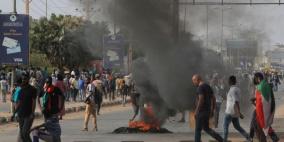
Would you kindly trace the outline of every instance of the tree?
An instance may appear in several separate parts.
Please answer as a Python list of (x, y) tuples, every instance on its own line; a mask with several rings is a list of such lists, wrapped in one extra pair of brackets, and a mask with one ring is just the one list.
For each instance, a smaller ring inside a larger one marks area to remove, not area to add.
[(90, 60), (98, 59), (102, 53), (102, 50), (97, 50), (102, 48), (102, 38), (104, 34), (108, 34), (109, 32), (107, 24), (103, 22), (93, 23), (84, 20), (80, 17), (59, 15), (59, 16), (52, 14), (51, 19), (42, 18), (38, 20), (33, 20), (31, 26), (31, 30), (30, 35), (32, 52), (37, 52), (45, 54), (52, 65), (59, 68), (67, 67), (68, 68), (87, 66)]

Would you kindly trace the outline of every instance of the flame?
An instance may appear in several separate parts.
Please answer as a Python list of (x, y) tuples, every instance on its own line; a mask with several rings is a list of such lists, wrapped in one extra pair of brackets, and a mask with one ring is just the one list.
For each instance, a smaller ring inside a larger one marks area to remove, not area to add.
[(149, 104), (147, 107), (147, 108), (144, 109), (144, 113), (147, 117), (148, 119), (149, 117), (149, 121), (145, 122), (147, 121), (130, 121), (129, 123), (129, 127), (132, 128), (137, 128), (142, 131), (146, 132), (150, 130), (151, 129), (161, 130), (160, 129), (160, 125), (161, 127), (159, 120), (155, 118), (155, 116), (152, 108)]

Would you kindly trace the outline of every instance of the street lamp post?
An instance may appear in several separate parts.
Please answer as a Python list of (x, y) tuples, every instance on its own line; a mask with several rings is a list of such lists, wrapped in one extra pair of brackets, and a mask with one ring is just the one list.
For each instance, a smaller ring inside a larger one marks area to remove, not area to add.
[(209, 30), (208, 32), (209, 28), (208, 30), (209, 26), (208, 28), (209, 22), (209, 9), (208, 11), (209, 7), (210, 6), (206, 5), (206, 18), (207, 22), (206, 29), (206, 46), (208, 49), (208, 41), (209, 43), (208, 39), (209, 41), (208, 36), (208, 34)]

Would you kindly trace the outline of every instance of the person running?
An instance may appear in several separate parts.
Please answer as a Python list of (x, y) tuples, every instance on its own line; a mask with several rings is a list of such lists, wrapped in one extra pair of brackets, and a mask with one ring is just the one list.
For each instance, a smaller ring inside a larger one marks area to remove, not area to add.
[(36, 104), (37, 90), (29, 84), (29, 75), (27, 74), (23, 74), (22, 76), (22, 80), (21, 89), (19, 93), (19, 100), (16, 105), (15, 109), (17, 110), (19, 126), (19, 130), (18, 141), (25, 142), (31, 142), (31, 138), (30, 137), (29, 132), (33, 123)]
[(89, 119), (91, 115), (94, 117), (94, 122), (93, 120), (94, 126), (93, 130), (96, 131), (98, 130), (97, 125), (96, 113), (95, 96), (94, 97), (95, 93), (95, 87), (92, 83), (90, 78), (87, 79), (87, 85), (88, 83), (86, 90), (86, 99), (85, 101), (86, 105), (85, 114), (84, 127), (82, 131), (88, 131), (88, 125)]
[(253, 115), (251, 123), (250, 135), (253, 139), (255, 132), (257, 135), (257, 137), (260, 142), (266, 142), (267, 140), (266, 135), (269, 135), (273, 141), (274, 142), (280, 141), (278, 137), (274, 131), (271, 126), (273, 122), (275, 110), (275, 100), (272, 88), (270, 86), (264, 78), (263, 74), (258, 72), (254, 74), (254, 79), (253, 79), (255, 86), (256, 84), (255, 93), (255, 98), (252, 99), (252, 102), (255, 106), (255, 110), (253, 113)]
[(229, 79), (229, 83), (230, 89), (227, 95), (227, 99), (225, 112), (224, 125), (224, 142), (228, 142), (227, 141), (229, 130), (229, 126), (231, 122), (232, 122), (236, 130), (238, 130), (247, 140), (248, 141), (252, 141), (250, 138), (249, 134), (241, 127), (239, 121), (239, 116), (242, 120), (244, 117), (240, 111), (240, 104), (239, 106), (240, 98), (240, 90), (236, 85), (237, 81), (235, 76), (230, 76)]
[(209, 121), (210, 117), (213, 117), (215, 106), (215, 102), (216, 102), (214, 94), (212, 89), (208, 84), (204, 83), (200, 75), (196, 74), (194, 76), (193, 74), (192, 80), (193, 84), (198, 87), (197, 90), (197, 105), (195, 111), (195, 142), (201, 142), (201, 133), (202, 129), (207, 133), (217, 140), (218, 142), (222, 142), (223, 140), (223, 138), (216, 132), (210, 128), (209, 127)]

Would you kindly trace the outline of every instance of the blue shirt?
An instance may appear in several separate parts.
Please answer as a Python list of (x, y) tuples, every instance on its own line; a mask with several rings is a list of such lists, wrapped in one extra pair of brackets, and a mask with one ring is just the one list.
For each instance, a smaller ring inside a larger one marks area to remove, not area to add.
[(15, 88), (15, 92), (14, 92), (12, 100), (13, 100), (13, 102), (17, 103), (19, 101), (19, 97), (20, 93), (19, 93), (21, 89), (22, 88), (18, 86), (18, 87)]
[(80, 79), (78, 81), (79, 89), (84, 89), (84, 80)]

